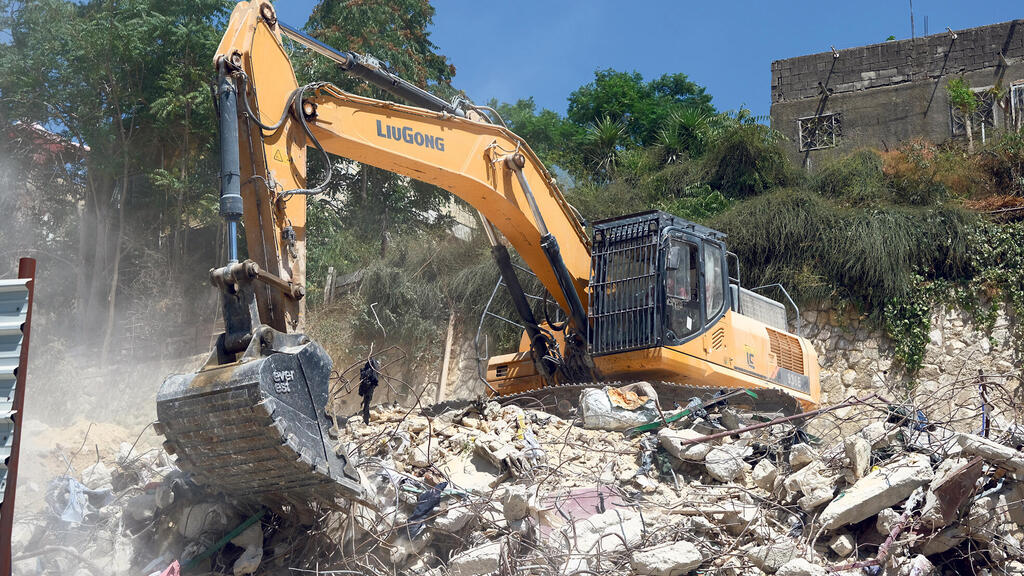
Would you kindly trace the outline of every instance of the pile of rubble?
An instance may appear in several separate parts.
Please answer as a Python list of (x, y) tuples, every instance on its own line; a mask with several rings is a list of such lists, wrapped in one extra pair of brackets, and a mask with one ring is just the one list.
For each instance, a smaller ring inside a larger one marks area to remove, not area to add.
[(123, 446), (113, 465), (95, 464), (79, 473), (60, 476), (51, 484), (48, 509), (32, 523), (22, 523), (15, 541), (16, 574), (161, 574), (180, 566), (184, 573), (253, 574), (345, 573), (462, 576), (481, 574), (821, 575), (828, 574), (1024, 574), (1024, 430), (1010, 401), (999, 411), (987, 405), (982, 430), (970, 430), (971, 422), (934, 422), (918, 409), (870, 397), (795, 418), (770, 421), (731, 399), (661, 407), (652, 388), (636, 386), (585, 390), (571, 418), (542, 410), (482, 401), (424, 409), (377, 405), (365, 424), (359, 416), (336, 421), (337, 448), (353, 456), (374, 506), (347, 503), (309, 515), (296, 508), (264, 511), (210, 493), (192, 484), (157, 450), (133, 456), (130, 444)]
[(652, 390), (586, 390), (579, 402), (579, 417), (572, 421), (542, 411), (490, 402), (449, 410), (430, 417), (397, 407), (374, 409), (369, 426), (352, 419), (338, 431), (363, 457), (361, 468), (375, 485), (381, 514), (368, 516), (353, 539), (374, 542), (374, 548), (345, 559), (344, 567), (374, 574), (385, 563), (414, 574), (649, 574), (822, 575), (831, 572), (853, 574), (1024, 574), (1024, 453), (1018, 451), (1024, 436), (1012, 410), (987, 420), (985, 436), (955, 430), (951, 423), (929, 422), (922, 412), (873, 397), (779, 424), (760, 424), (739, 407), (696, 405), (660, 413)]
[(96, 462), (77, 472), (69, 462), (64, 473), (49, 480), (42, 509), (18, 516), (12, 540), (14, 574), (82, 576), (231, 573), (253, 574), (277, 556), (284, 558), (303, 551), (301, 533), (310, 527), (296, 524), (296, 519), (285, 519), (253, 505), (244, 504), (204, 489), (190, 481), (161, 449), (138, 450), (134, 444), (123, 443), (110, 454), (101, 455), (97, 444)]

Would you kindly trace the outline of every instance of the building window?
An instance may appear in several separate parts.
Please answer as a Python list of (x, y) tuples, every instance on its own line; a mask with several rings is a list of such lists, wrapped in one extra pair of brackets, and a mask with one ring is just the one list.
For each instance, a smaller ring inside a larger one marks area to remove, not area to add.
[(1013, 125), (1016, 130), (1020, 130), (1024, 125), (1024, 83), (1019, 83), (1012, 86), (1010, 94), (1011, 106), (1011, 112), (1013, 120)]
[(833, 113), (798, 119), (799, 140), (800, 152), (834, 147), (838, 145), (841, 135), (841, 113)]
[[(989, 88), (975, 90), (975, 98), (978, 104), (974, 112), (971, 116), (971, 128), (973, 133), (981, 133), (984, 141), (985, 132), (995, 125), (994, 116), (995, 96)], [(966, 135), (964, 117), (961, 111), (951, 106), (950, 110), (952, 122), (952, 133), (954, 137)]]

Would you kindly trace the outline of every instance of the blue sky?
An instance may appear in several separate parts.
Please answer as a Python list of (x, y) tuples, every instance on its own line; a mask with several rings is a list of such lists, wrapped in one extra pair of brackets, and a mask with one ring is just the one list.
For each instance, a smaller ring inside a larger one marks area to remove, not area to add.
[[(668, 73), (682, 72), (707, 88), (717, 109), (728, 110), (745, 106), (757, 114), (767, 114), (770, 106), (770, 63), (774, 60), (807, 54), (885, 41), (891, 34), (899, 39), (911, 37), (909, 0), (801, 1), (737, 1), (699, 2), (634, 0), (630, 2), (603, 0), (520, 0), (509, 4), (449, 0), (432, 2), (436, 9), (431, 39), (456, 67), (455, 85), (480, 104), (493, 97), (506, 102), (533, 95), (538, 105), (565, 114), (568, 93), (591, 80), (596, 69), (609, 68), (639, 72), (649, 79)], [(913, 1), (916, 35), (923, 35), (925, 15), (932, 33), (1024, 18), (1024, 5), (1018, 0), (937, 1)], [(293, 25), (303, 25), (316, 2), (312, 0), (279, 0), (276, 4), (281, 19)]]

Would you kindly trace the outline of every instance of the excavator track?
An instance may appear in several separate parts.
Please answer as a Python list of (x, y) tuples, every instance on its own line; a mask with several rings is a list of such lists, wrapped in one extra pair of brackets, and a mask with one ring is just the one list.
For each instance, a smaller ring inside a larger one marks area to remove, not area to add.
[[(639, 381), (640, 380), (563, 384), (515, 394), (491, 397), (485, 400), (502, 404), (542, 410), (564, 418), (573, 417), (581, 392), (587, 388), (616, 387)], [(657, 393), (660, 407), (664, 410), (671, 410), (674, 406), (685, 407), (694, 397), (707, 402), (718, 393), (736, 390), (731, 388), (687, 385), (666, 381), (648, 381)], [(754, 389), (757, 399), (748, 397), (731, 399), (728, 405), (745, 407), (754, 413), (790, 415), (803, 411), (800, 403), (793, 397), (780, 390), (772, 389)], [(424, 407), (424, 413), (439, 414), (448, 410), (463, 409), (473, 404), (473, 400), (455, 400)]]

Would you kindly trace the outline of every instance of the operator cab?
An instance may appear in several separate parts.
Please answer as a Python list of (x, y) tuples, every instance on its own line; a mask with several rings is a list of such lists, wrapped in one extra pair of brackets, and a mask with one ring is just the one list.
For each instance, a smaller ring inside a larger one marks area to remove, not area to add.
[(730, 280), (724, 234), (661, 211), (651, 211), (629, 216), (600, 221), (594, 224), (590, 287), (588, 344), (593, 355), (602, 355), (654, 347), (680, 345), (698, 336), (720, 319), (733, 304), (734, 296)]

